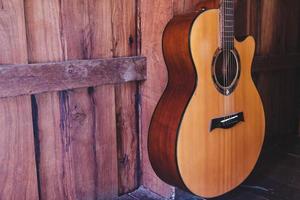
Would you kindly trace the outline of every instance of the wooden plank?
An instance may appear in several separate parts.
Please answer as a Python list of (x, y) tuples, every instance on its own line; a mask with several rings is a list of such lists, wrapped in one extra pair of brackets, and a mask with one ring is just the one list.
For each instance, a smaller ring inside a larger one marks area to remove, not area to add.
[(128, 194), (130, 196), (134, 198), (134, 199), (145, 200), (161, 200), (166, 199), (161, 196), (142, 186), (137, 189), (137, 190), (133, 192)]
[(116, 126), (115, 122), (116, 120), (114, 103), (115, 97), (114, 89), (110, 86), (103, 86), (96, 88), (93, 92), (93, 96), (95, 108), (94, 114), (95, 116), (95, 130), (96, 134), (95, 138), (96, 142), (96, 157), (98, 170), (97, 179), (96, 197), (99, 199), (110, 199), (114, 198), (118, 196), (118, 180), (117, 157), (117, 149), (116, 130)]
[[(34, 115), (35, 129), (37, 140), (39, 144), (38, 171), (41, 194), (41, 199), (68, 199), (77, 196), (73, 195), (75, 187), (71, 188), (67, 185), (70, 183), (69, 171), (67, 163), (64, 158), (70, 158), (68, 152), (70, 149), (69, 145), (65, 145), (69, 134), (66, 136), (64, 135), (65, 131), (61, 129), (60, 120), (62, 120), (62, 125), (65, 124), (65, 117), (66, 113), (61, 113), (60, 98), (60, 93), (54, 92), (45, 93), (37, 95), (33, 98), (35, 111)], [(61, 38), (60, 9), (58, 3), (55, 1), (30, 0), (25, 2), (25, 10), (27, 30), (27, 39), (29, 47), (29, 63), (37, 63), (55, 61), (60, 61), (64, 60), (64, 55)], [(68, 173), (66, 177), (64, 173)]]
[(118, 152), (118, 170), (119, 190), (119, 194), (124, 194), (132, 191), (136, 189), (139, 185), (139, 160), (139, 143), (137, 121), (136, 103), (136, 99), (137, 87), (136, 83), (131, 83), (124, 85), (119, 85), (115, 87), (116, 95), (116, 110), (117, 130)]
[(285, 34), (284, 33), (285, 26), (282, 26), (280, 18), (283, 17), (279, 14), (282, 14), (276, 9), (281, 9), (280, 2), (282, 1), (278, 0), (270, 1), (266, 0), (262, 0), (264, 1), (261, 1), (261, 27), (259, 27), (261, 37), (259, 43), (259, 48), (257, 53), (260, 55), (266, 55), (270, 53), (277, 54), (281, 51), (281, 48), (283, 44), (284, 40), (280, 40), (281, 34)]
[[(1, 167), (0, 172), (0, 199), (24, 199), (33, 200), (38, 199), (38, 188), (36, 172), (36, 167), (33, 131), (32, 124), (32, 118), (31, 101), (30, 96), (25, 96), (21, 97), (0, 99), (0, 110), (1, 114), (0, 119), (0, 163)], [(9, 1), (0, 1), (0, 40), (1, 46), (0, 63), (5, 64), (9, 63), (13, 64), (20, 63), (27, 63), (27, 50), (24, 11), (24, 5), (22, 0), (13, 0)]]
[(183, 14), (183, 13), (187, 13), (198, 10), (200, 8), (196, 5), (200, 4), (198, 3), (204, 0), (187, 0), (183, 1), (179, 0), (177, 0), (173, 2), (173, 7), (174, 15)]
[(300, 27), (299, 23), (300, 15), (300, 2), (297, 0), (290, 0), (285, 3), (281, 2), (283, 4), (280, 6), (284, 6), (289, 9), (282, 10), (280, 9), (281, 12), (289, 11), (285, 13), (285, 20), (281, 19), (282, 23), (288, 23), (286, 24), (286, 28), (285, 43), (286, 41), (285, 47), (285, 51), (289, 53), (294, 52), (300, 52)]
[(44, 92), (55, 91), (103, 85), (108, 84), (118, 84), (132, 81), (145, 80), (146, 76), (146, 59), (142, 57), (133, 57), (131, 58), (99, 59), (97, 60), (76, 60), (63, 62), (22, 65), (0, 65), (0, 97), (8, 97), (29, 94), (36, 94)]
[(148, 130), (152, 114), (161, 95), (167, 83), (167, 73), (163, 58), (161, 44), (162, 32), (167, 23), (171, 18), (173, 14), (173, 6), (172, 1), (162, 1), (156, 0), (154, 1), (140, 0), (140, 12), (142, 41), (141, 46), (141, 53), (147, 57), (148, 67), (148, 78), (146, 82), (142, 84), (141, 92), (142, 96), (141, 137), (142, 171), (142, 184), (146, 187), (163, 196), (168, 198), (172, 196), (173, 192), (173, 188), (163, 182), (157, 177), (152, 168), (148, 157), (147, 142)]
[[(112, 199), (118, 196), (118, 178), (117, 157), (116, 118), (115, 111), (116, 113), (115, 104), (115, 95), (114, 86), (109, 85), (107, 86), (96, 87), (94, 90), (95, 102), (99, 102), (95, 111), (95, 117), (98, 125), (95, 129), (97, 135), (99, 136), (97, 141), (99, 142), (98, 148), (100, 152), (97, 155), (99, 166), (99, 173), (97, 177), (98, 182), (97, 193), (97, 199)], [(111, 0), (94, 1), (90, 0), (89, 3), (90, 34), (91, 36), (90, 40), (91, 44), (91, 58), (112, 57), (113, 42), (112, 11), (112, 4)], [(104, 146), (100, 144), (107, 144)]]
[(137, 200), (135, 199), (134, 198), (129, 196), (130, 195), (124, 194), (126, 195), (123, 195), (116, 199), (119, 200)]
[[(117, 169), (114, 96), (113, 86), (105, 86), (96, 88), (71, 90), (57, 93), (56, 92), (41, 94), (36, 96), (38, 118), (36, 120), (40, 144), (40, 159), (39, 168), (42, 198), (47, 199), (110, 199), (117, 196)], [(32, 62), (60, 61), (65, 60), (99, 58), (98, 51), (104, 49), (108, 52), (112, 49), (100, 41), (108, 39), (98, 33), (103, 33), (102, 24), (111, 24), (110, 14), (102, 11), (110, 11), (109, 2), (105, 1), (53, 1), (31, 0), (26, 2), (27, 29), (30, 46)]]
[(296, 70), (300, 68), (299, 64), (300, 62), (300, 54), (291, 54), (289, 55), (275, 55), (261, 56), (257, 56), (254, 58), (253, 65), (253, 72), (261, 72), (276, 71), (285, 70), (283, 71), (292, 70)]
[[(297, 85), (297, 79), (295, 75), (299, 69), (299, 58), (298, 54), (299, 40), (299, 26), (295, 25), (297, 20), (300, 6), (299, 1), (292, 0), (287, 3), (278, 0), (270, 1), (256, 1), (249, 0), (245, 1), (238, 1), (238, 9), (236, 13), (236, 35), (253, 35), (256, 40), (256, 53), (258, 57), (255, 58), (253, 66), (253, 77), (262, 97), (265, 107), (267, 122), (266, 134), (268, 138), (273, 137), (277, 137), (281, 135), (293, 134), (296, 130), (297, 123), (295, 119), (296, 113), (294, 108), (298, 106), (295, 100), (297, 98), (295, 94), (299, 93)], [(283, 5), (286, 9), (284, 10), (280, 9)]]
[[(145, 57), (127, 57), (125, 58), (104, 59), (90, 60), (77, 60), (61, 62), (36, 64), (0, 65), (0, 97), (8, 97), (29, 94), (34, 94), (51, 91), (59, 91), (69, 89), (97, 86), (107, 84), (116, 84), (125, 83), (131, 81), (138, 81), (146, 79), (146, 61)], [(298, 68), (298, 63), (300, 63), (300, 54), (292, 54), (290, 55), (256, 56), (253, 65), (253, 72), (259, 72), (285, 70), (294, 70)], [(136, 128), (133, 122), (131, 128), (135, 129)], [(135, 88), (132, 93), (136, 92)]]
[[(116, 101), (115, 99), (116, 107), (118, 153), (118, 178), (119, 184), (118, 188), (119, 194), (124, 194), (135, 190), (139, 185), (139, 164), (138, 160), (139, 148), (138, 126), (137, 125), (139, 116), (136, 107), (136, 95), (139, 95), (138, 87), (136, 83), (126, 83), (128, 84), (116, 85), (115, 87)], [(124, 56), (130, 56), (137, 55), (137, 36), (136, 13), (136, 0), (112, 0), (112, 9), (113, 39), (114, 48), (113, 49), (113, 57)]]

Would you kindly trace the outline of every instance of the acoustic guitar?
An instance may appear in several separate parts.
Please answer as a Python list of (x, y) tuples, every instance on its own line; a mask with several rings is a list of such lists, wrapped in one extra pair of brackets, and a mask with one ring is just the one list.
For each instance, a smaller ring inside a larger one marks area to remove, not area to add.
[(241, 41), (236, 39), (234, 35), (234, 0), (223, 0), (219, 1), (211, 0), (201, 4), (202, 11), (174, 17), (165, 28), (163, 36), (163, 52), (168, 71), (168, 84), (154, 112), (149, 129), (148, 144), (149, 157), (154, 170), (161, 179), (167, 183), (206, 198), (215, 197), (230, 191), (242, 183), (252, 171), (258, 159), (263, 144), (265, 127), (265, 117), (262, 102), (251, 75), (251, 67), (255, 49), (255, 39), (250, 36)]

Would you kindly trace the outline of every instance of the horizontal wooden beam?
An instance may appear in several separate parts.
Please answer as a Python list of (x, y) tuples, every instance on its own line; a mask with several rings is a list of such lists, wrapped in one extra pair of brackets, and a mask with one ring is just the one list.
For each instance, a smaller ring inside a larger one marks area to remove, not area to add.
[[(77, 60), (61, 62), (32, 64), (12, 65), (0, 65), (0, 97), (9, 97), (30, 94), (35, 94), (44, 92), (65, 90), (110, 84), (119, 84), (132, 81), (140, 81), (146, 79), (146, 57), (123, 57), (121, 58), (115, 58), (91, 60)], [(291, 54), (293, 55), (274, 56), (256, 56), (253, 63), (253, 73), (282, 70), (293, 70), (300, 66), (300, 54)]]
[(146, 57), (124, 57), (122, 58), (99, 59), (95, 60), (77, 60), (61, 62), (17, 65), (0, 65), (0, 97), (9, 97), (30, 94), (34, 94), (51, 91), (58, 91), (79, 88), (103, 85), (108, 84), (119, 84), (132, 81), (140, 81), (146, 79)]
[(254, 73), (261, 72), (287, 70), (293, 70), (300, 67), (300, 54), (291, 54), (289, 55), (279, 55), (261, 56), (257, 56), (254, 58), (253, 67), (253, 71)]

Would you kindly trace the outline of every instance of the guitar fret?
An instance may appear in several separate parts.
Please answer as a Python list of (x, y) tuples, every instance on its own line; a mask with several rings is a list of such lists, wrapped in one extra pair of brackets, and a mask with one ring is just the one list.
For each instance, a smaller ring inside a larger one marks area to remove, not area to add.
[(222, 36), (227, 37), (232, 37), (234, 35), (232, 31), (231, 33), (223, 33)]
[(234, 4), (233, 0), (223, 0), (221, 6), (221, 13), (220, 20), (221, 18), (221, 22), (220, 40), (221, 48), (231, 49), (234, 48)]

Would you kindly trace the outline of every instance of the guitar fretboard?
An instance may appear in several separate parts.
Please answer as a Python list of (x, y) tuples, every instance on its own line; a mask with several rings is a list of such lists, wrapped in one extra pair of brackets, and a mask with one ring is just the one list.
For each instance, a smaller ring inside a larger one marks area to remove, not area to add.
[(221, 31), (220, 44), (222, 49), (234, 49), (234, 0), (222, 0), (221, 7), (220, 19), (221, 25)]

